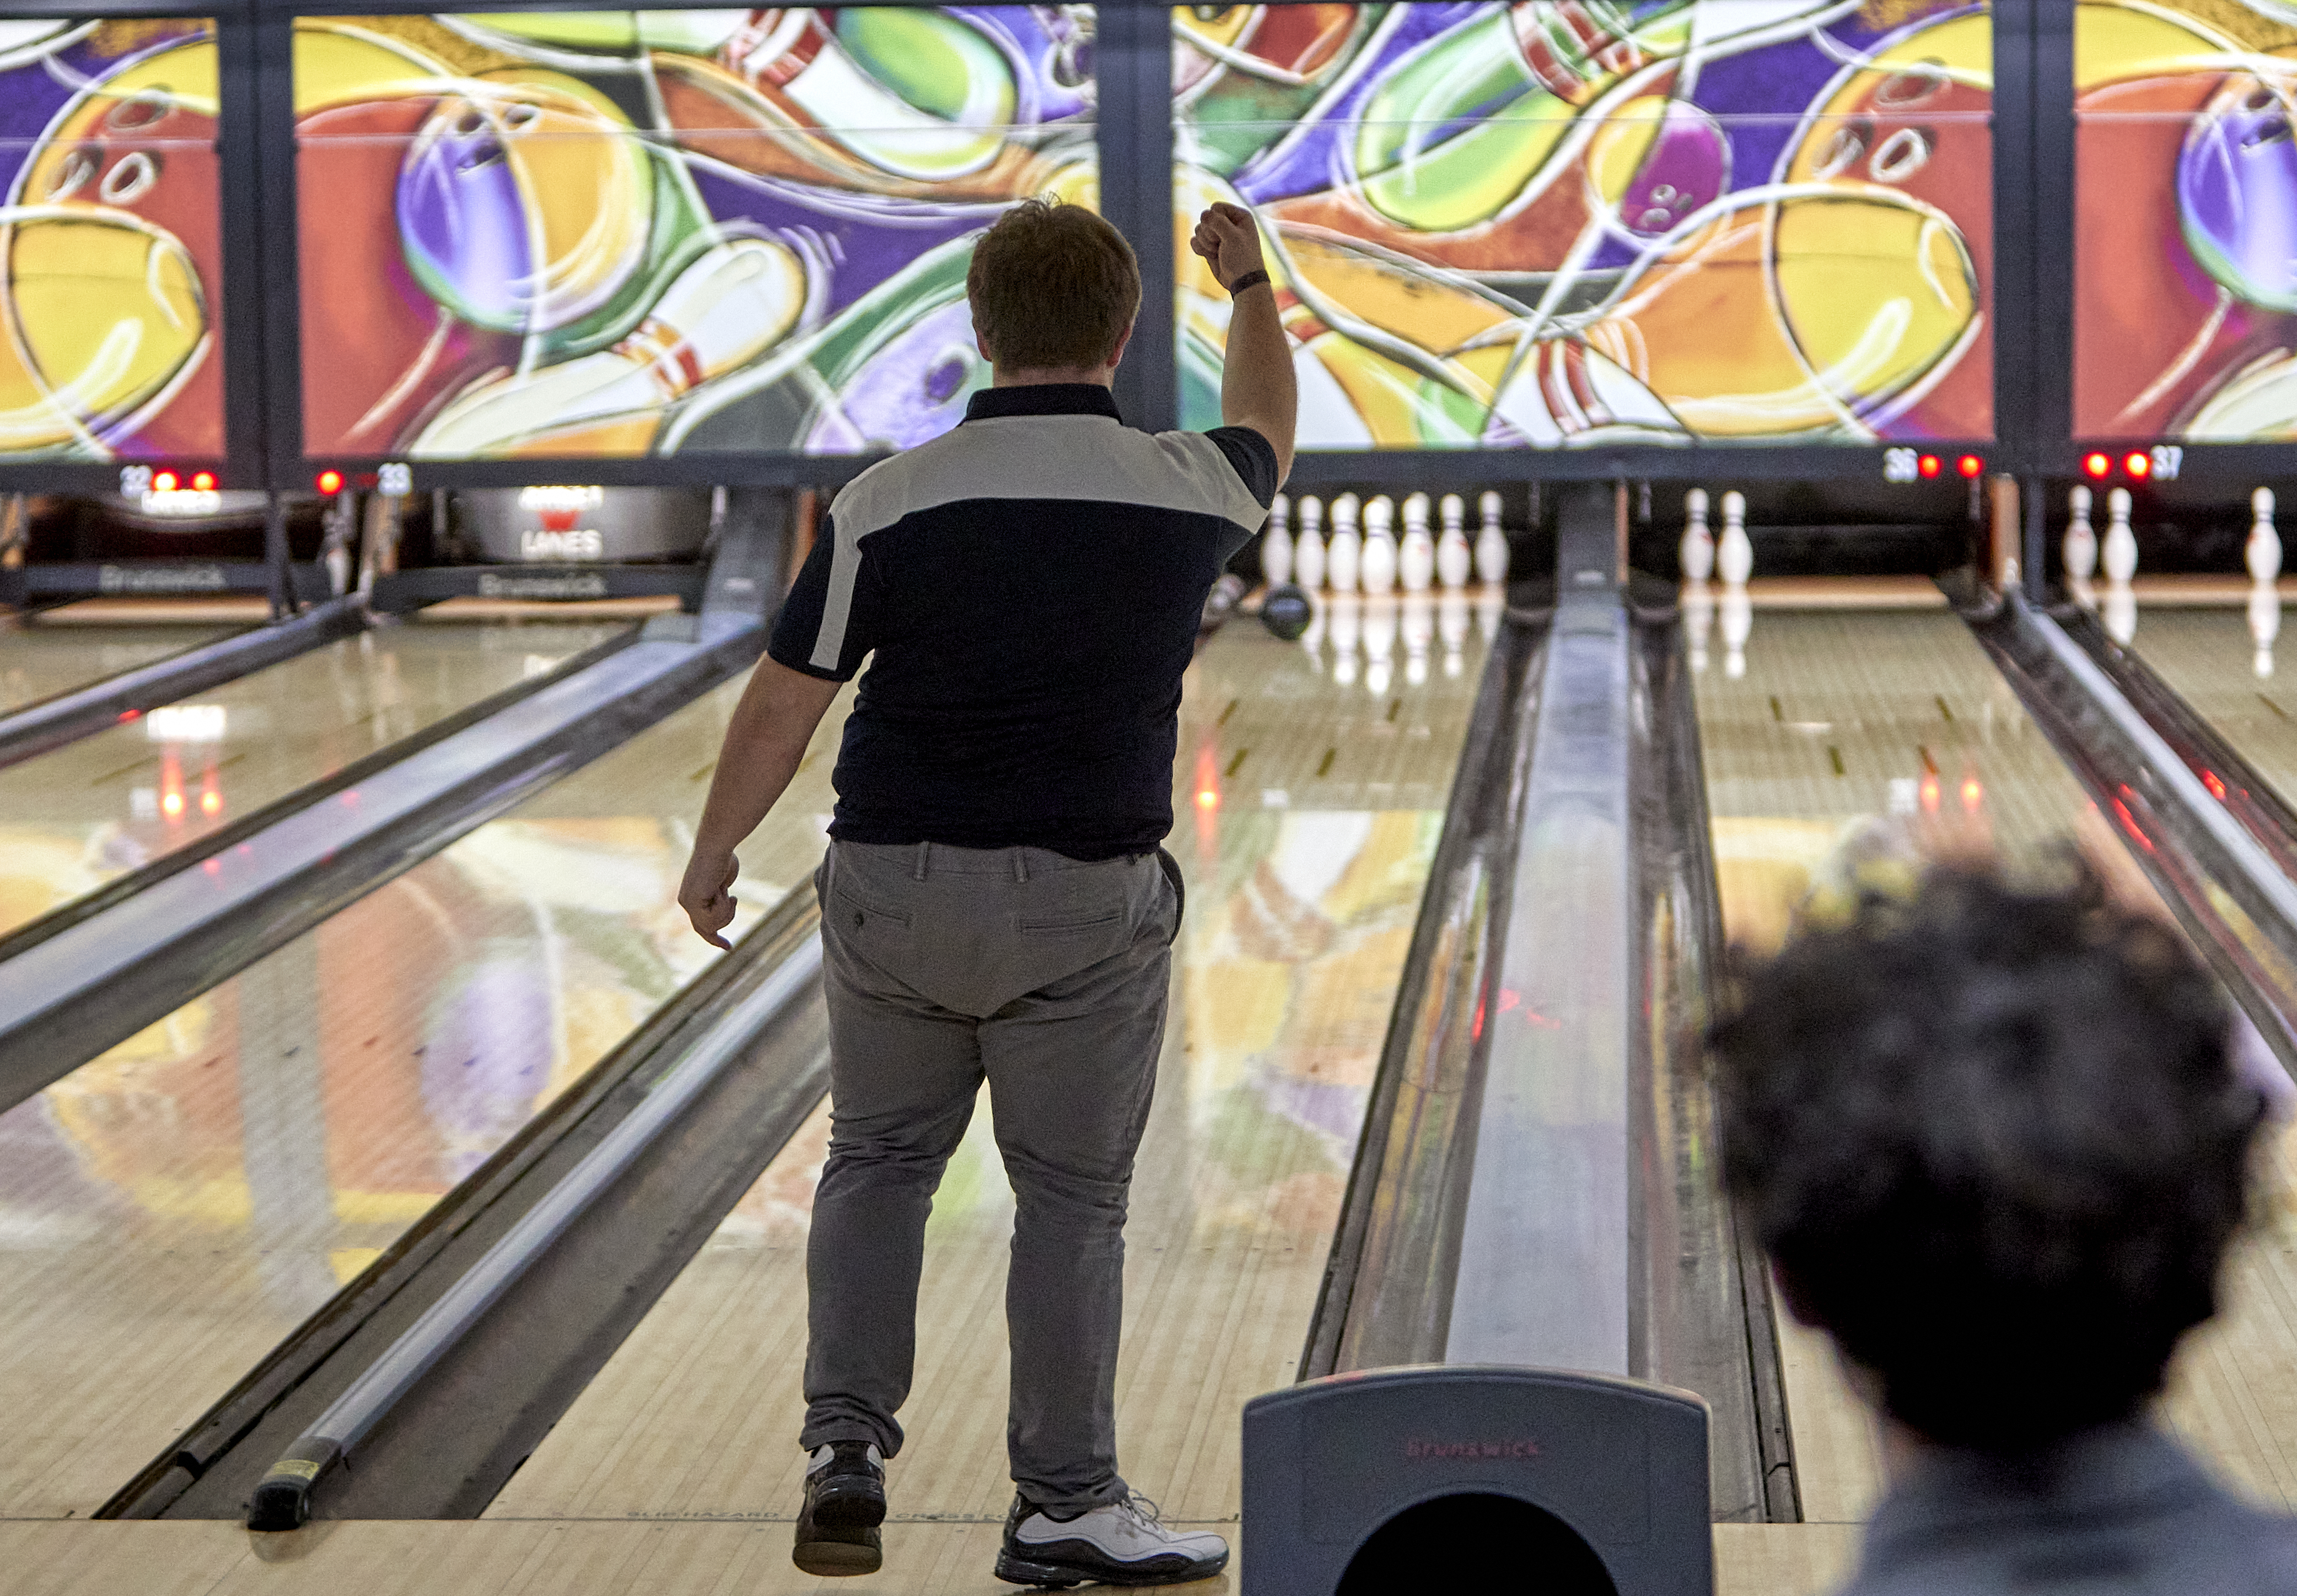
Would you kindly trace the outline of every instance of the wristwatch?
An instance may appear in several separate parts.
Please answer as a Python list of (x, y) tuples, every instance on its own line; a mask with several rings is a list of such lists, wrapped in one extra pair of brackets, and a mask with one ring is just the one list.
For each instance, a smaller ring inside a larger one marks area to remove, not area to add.
[(1227, 290), (1232, 300), (1250, 288), (1271, 281), (1269, 273), (1264, 269), (1256, 269), (1242, 276), (1234, 283), (1229, 285)]

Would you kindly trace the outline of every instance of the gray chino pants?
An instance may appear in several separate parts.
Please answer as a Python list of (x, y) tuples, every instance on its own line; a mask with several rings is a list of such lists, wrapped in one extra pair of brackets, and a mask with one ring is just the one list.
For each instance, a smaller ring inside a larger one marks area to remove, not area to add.
[(963, 1138), (983, 1079), (988, 1081), (996, 1138), (1017, 1202), (1006, 1297), (1012, 1376), (1008, 1435), (1010, 1470), (1022, 1493), (1038, 1505), (1067, 1510), (1123, 1498), (1128, 1490), (1116, 1470), (1114, 1409), (1128, 1186), (1150, 1105), (1164, 1028), (1178, 898), (1156, 855), (1083, 863), (1033, 847), (991, 851), (834, 843), (818, 875), (832, 1062), (832, 1139), (814, 1206), (808, 1259), (809, 1333), (803, 1446), (868, 1439), (891, 1458), (903, 1437), (894, 1416), (910, 1389), (925, 1224), (946, 1163)]

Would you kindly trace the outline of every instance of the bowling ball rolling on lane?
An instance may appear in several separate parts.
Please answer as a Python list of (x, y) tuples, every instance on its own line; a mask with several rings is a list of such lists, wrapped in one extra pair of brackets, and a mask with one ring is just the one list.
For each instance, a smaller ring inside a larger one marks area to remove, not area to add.
[(1313, 615), (1313, 602), (1307, 591), (1295, 584), (1287, 582), (1273, 585), (1267, 591), (1260, 608), (1260, 618), (1264, 626), (1271, 634), (1287, 642), (1297, 641), (1308, 629)]

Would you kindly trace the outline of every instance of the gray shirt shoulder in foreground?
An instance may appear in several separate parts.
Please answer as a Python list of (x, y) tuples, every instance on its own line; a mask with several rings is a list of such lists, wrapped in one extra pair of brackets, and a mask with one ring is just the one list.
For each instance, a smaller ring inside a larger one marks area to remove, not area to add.
[(2014, 1460), (1944, 1450), (1931, 1452), (1883, 1501), (1868, 1526), (1858, 1571), (1840, 1596), (2297, 1596), (2297, 1520), (2250, 1507), (2227, 1492), (2178, 1444), (2149, 1425), (2131, 1422), (2085, 1433), (2039, 1456)]

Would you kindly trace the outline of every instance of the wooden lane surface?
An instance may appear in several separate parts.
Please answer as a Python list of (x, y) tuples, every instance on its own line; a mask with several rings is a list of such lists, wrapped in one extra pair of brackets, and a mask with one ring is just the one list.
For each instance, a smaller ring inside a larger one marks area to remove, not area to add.
[(494, 695), (543, 674), (625, 629), (614, 623), (378, 629), (339, 640), (203, 691), (192, 699), (98, 731), (0, 771), (0, 932), (8, 932), (149, 861), (192, 845), (208, 834)]
[[(1204, 652), (1185, 688), (1173, 845), (1190, 884), (1160, 1082), (1131, 1199), (1124, 1348), (1118, 1378), (1120, 1452), (1128, 1480), (1178, 1522), (1232, 1523), (1239, 1510), (1239, 1412), (1247, 1398), (1292, 1379), (1481, 663), (1376, 695), (1314, 670), (1307, 652), (1233, 626)], [(492, 1519), (762, 1519), (786, 1533), (800, 1492), (805, 1220), (828, 1128), (817, 1114), (491, 1506)], [(1003, 1454), (1007, 1378), (1002, 1301), (1011, 1199), (991, 1139), (984, 1102), (940, 1190), (927, 1235), (916, 1386), (902, 1415), (909, 1441), (889, 1473), (898, 1534), (932, 1524), (993, 1539), (1012, 1497)], [(896, 1544), (892, 1566), (905, 1582), (939, 1576), (905, 1561)], [(967, 1553), (968, 1579), (987, 1566)]]
[[(0, 1523), (0, 1567), (9, 1570), (11, 1596), (986, 1596), (1016, 1591), (989, 1575), (999, 1533), (994, 1526), (893, 1523), (885, 1532), (893, 1575), (833, 1580), (809, 1578), (790, 1566), (786, 1525), (477, 1521), (324, 1523), (286, 1536), (256, 1537), (226, 1523)], [(1856, 1546), (1839, 1526), (1715, 1526), (1717, 1596), (1822, 1596), (1847, 1575)], [(1221, 1577), (1171, 1589), (1198, 1596), (1220, 1596), (1239, 1590), (1246, 1545)], [(1486, 1587), (1466, 1582), (1431, 1584), (1430, 1590), (1479, 1592)]]
[[(0, 1517), (82, 1517), (99, 1506), (284, 1336), (708, 960), (671, 901), (696, 814), (739, 684), (731, 683), (426, 862), (0, 1118), (0, 1403), (11, 1440), (0, 1457)], [(819, 856), (839, 711), (810, 753), (796, 801), (744, 850), (750, 916), (806, 879)]]
[(59, 694), (74, 690), (231, 635), (235, 629), (207, 623), (189, 627), (134, 623), (109, 626), (100, 630), (62, 629), (21, 622), (12, 623), (0, 613), (0, 714)]

